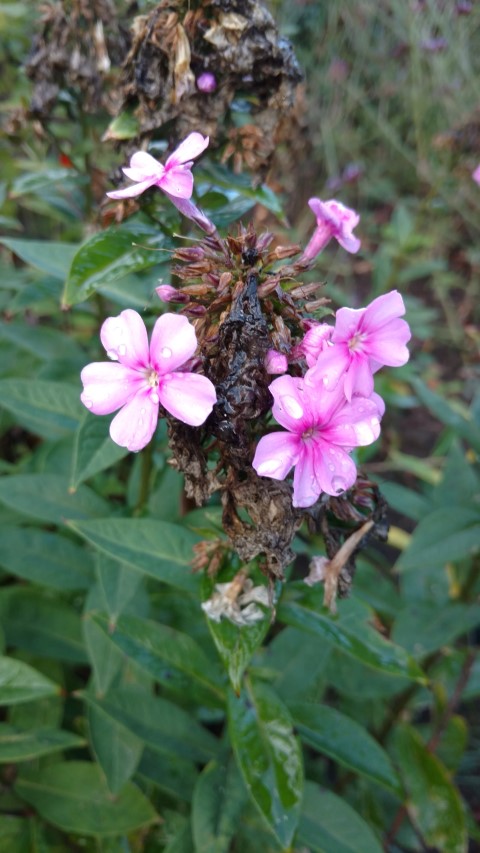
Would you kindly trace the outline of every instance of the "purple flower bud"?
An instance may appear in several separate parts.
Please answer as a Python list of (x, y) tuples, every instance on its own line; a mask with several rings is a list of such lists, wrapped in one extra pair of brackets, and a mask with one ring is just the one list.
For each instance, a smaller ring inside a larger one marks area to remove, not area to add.
[(159, 298), (163, 302), (168, 302), (185, 303), (189, 301), (189, 297), (185, 294), (173, 287), (169, 285), (161, 285), (156, 288), (156, 292)]
[(282, 374), (286, 372), (288, 368), (288, 362), (285, 355), (271, 348), (267, 353), (265, 360), (265, 365), (266, 371), (270, 374)]
[(196, 84), (199, 91), (203, 93), (211, 93), (215, 91), (217, 87), (216, 77), (210, 72), (204, 72), (198, 76), (196, 80)]

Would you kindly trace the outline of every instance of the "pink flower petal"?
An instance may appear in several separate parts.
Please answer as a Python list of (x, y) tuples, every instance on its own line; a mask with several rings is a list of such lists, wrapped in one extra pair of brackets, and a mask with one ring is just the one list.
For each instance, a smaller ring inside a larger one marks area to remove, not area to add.
[(344, 233), (339, 233), (336, 238), (340, 246), (350, 253), (357, 253), (361, 246), (361, 240), (352, 234)]
[(333, 331), (333, 327), (325, 323), (321, 323), (311, 327), (306, 333), (300, 345), (301, 350), (305, 355), (306, 360), (309, 367), (314, 366), (321, 352), (328, 349), (328, 343), (331, 337)]
[(81, 380), (84, 385), (84, 389), (81, 395), (81, 401), (91, 412), (97, 415), (111, 414), (125, 404), (138, 390), (145, 380), (140, 373), (118, 363), (101, 362), (88, 364), (81, 372)]
[(305, 381), (310, 387), (314, 385), (319, 388), (319, 394), (325, 390), (332, 391), (336, 388), (341, 378), (348, 369), (351, 362), (351, 356), (347, 348), (342, 343), (331, 347), (326, 348), (319, 356), (315, 366), (309, 369), (305, 376)]
[(380, 433), (380, 412), (375, 400), (355, 396), (350, 403), (345, 405), (334, 414), (331, 421), (322, 432), (322, 439), (330, 444), (351, 448), (358, 446), (367, 446), (377, 439)]
[(148, 444), (154, 434), (158, 419), (158, 403), (152, 401), (152, 389), (148, 388), (138, 390), (135, 395), (120, 411), (113, 420), (110, 426), (110, 436), (115, 443), (136, 453)]
[(150, 363), (160, 375), (172, 372), (176, 370), (192, 357), (197, 347), (197, 340), (194, 328), (185, 316), (168, 313), (159, 317), (154, 326), (152, 333), (150, 347)]
[(272, 410), (273, 415), (278, 422), (280, 424), (290, 431), (296, 433), (302, 433), (305, 428), (305, 416), (307, 412), (303, 390), (303, 380), (286, 375), (276, 379), (269, 385), (269, 389), (274, 399)]
[(336, 312), (335, 319), (335, 327), (332, 336), (332, 343), (347, 343), (362, 328), (361, 323), (366, 311), (365, 308), (358, 309), (342, 308)]
[(321, 439), (317, 439), (317, 450), (314, 457), (314, 464), (316, 480), (320, 489), (327, 494), (334, 496), (344, 491), (352, 486), (355, 482), (357, 474), (356, 467), (350, 456), (342, 448), (333, 446)]
[(288, 362), (285, 355), (275, 350), (271, 349), (267, 353), (265, 360), (265, 369), (270, 374), (282, 374), (286, 372), (288, 368)]
[(295, 468), (294, 476), (293, 507), (308, 507), (314, 504), (317, 500), (321, 492), (321, 488), (315, 475), (314, 460), (315, 447), (312, 441), (310, 444), (303, 443), (300, 457)]
[(374, 299), (365, 310), (364, 318), (362, 326), (363, 331), (376, 332), (391, 321), (405, 314), (405, 307), (403, 299), (399, 292), (395, 290)]
[(480, 166), (479, 164), (473, 172), (472, 175), (473, 180), (479, 185), (480, 185)]
[(301, 450), (301, 441), (298, 437), (282, 431), (275, 433), (271, 433), (261, 438), (257, 446), (252, 465), (259, 476), (263, 476), (278, 480), (282, 480), (286, 477), (293, 465), (297, 463)]
[(134, 197), (139, 195), (155, 184), (157, 178), (148, 178), (148, 179), (123, 189), (106, 193), (109, 198), (116, 199), (121, 199)]
[(168, 412), (186, 424), (197, 426), (202, 425), (211, 412), (216, 402), (216, 395), (215, 388), (209, 379), (199, 374), (184, 372), (186, 373), (174, 373), (164, 376), (158, 388), (158, 393), (161, 403)]
[(119, 316), (109, 318), (103, 323), (100, 334), (102, 343), (109, 357), (118, 361), (122, 364), (138, 370), (149, 369), (149, 352), (147, 331), (140, 315), (132, 309), (125, 309)]
[[(130, 162), (130, 172), (136, 173), (137, 177), (132, 179), (141, 181), (150, 177), (161, 178), (165, 171), (165, 167), (151, 155), (144, 151), (137, 151), (132, 156)], [(127, 174), (126, 168), (122, 170)]]
[(367, 350), (370, 357), (375, 361), (379, 362), (383, 365), (395, 367), (401, 366), (408, 362), (409, 358), (409, 352), (405, 344), (411, 339), (411, 334), (409, 326), (407, 322), (401, 319), (397, 319), (391, 321), (384, 327), (376, 331), (375, 334), (369, 337)]
[(343, 386), (346, 399), (350, 402), (354, 393), (358, 394), (364, 397), (370, 397), (373, 392), (374, 386), (373, 374), (368, 357), (360, 354), (354, 356), (348, 369), (344, 375), (344, 382)]
[(186, 169), (182, 166), (178, 166), (170, 169), (166, 169), (158, 184), (162, 190), (172, 196), (179, 197), (185, 199), (190, 199), (193, 191), (193, 176), (190, 170)]
[(175, 165), (182, 164), (194, 159), (200, 155), (207, 147), (209, 143), (209, 137), (203, 137), (199, 132), (191, 132), (186, 138), (169, 157), (166, 162), (167, 169)]

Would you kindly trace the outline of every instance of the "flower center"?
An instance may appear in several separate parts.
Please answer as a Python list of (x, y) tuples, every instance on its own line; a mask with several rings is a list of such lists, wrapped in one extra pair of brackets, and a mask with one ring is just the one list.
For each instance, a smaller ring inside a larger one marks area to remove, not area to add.
[(155, 370), (151, 369), (146, 373), (146, 377), (147, 381), (149, 387), (153, 389), (158, 387), (159, 383), (159, 376)]
[(365, 333), (358, 332), (349, 339), (348, 343), (348, 347), (351, 352), (362, 352), (362, 344), (366, 337)]

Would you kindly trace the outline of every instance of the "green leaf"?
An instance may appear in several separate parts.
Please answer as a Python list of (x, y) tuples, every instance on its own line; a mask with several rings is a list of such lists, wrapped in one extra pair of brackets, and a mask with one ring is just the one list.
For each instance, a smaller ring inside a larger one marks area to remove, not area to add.
[[(265, 610), (264, 618), (252, 624), (239, 627), (226, 619), (218, 622), (207, 618), (208, 627), (226, 670), (234, 690), (239, 693), (244, 672), (256, 649), (260, 646), (271, 624), (271, 614), (269, 610)], [(207, 600), (213, 594), (215, 583), (205, 575), (203, 583), (203, 599)]]
[(106, 617), (98, 613), (93, 619), (110, 638), (112, 642), (143, 670), (162, 682), (171, 680), (175, 670), (177, 670), (195, 681), (218, 699), (223, 699), (222, 682), (215, 666), (209, 659), (198, 644), (189, 636), (168, 626), (131, 616), (122, 615), (113, 629)]
[(8, 248), (18, 257), (28, 264), (63, 281), (66, 277), (73, 258), (78, 249), (78, 245), (74, 244), (41, 240), (32, 240), (20, 238), (6, 238), (2, 237), (0, 242)]
[(65, 360), (83, 365), (85, 361), (85, 354), (72, 336), (62, 333), (59, 329), (38, 325), (33, 325), (18, 321), (0, 323), (0, 340), (13, 344), (23, 350), (43, 361)]
[(431, 652), (450, 644), (458, 637), (469, 632), (480, 624), (480, 611), (478, 604), (464, 605), (459, 602), (446, 601), (443, 606), (438, 602), (434, 601), (412, 600), (399, 612), (395, 621), (392, 635), (392, 639), (416, 657), (423, 657)]
[(129, 566), (110, 558), (100, 551), (96, 559), (96, 569), (98, 581), (104, 603), (112, 624), (116, 622), (118, 618), (128, 605), (137, 591), (142, 581), (142, 576)]
[[(2, 853), (32, 853), (31, 838), (30, 828), (32, 823), (28, 820), (7, 815), (0, 815), (0, 837), (2, 840)], [(33, 850), (37, 853), (37, 848)]]
[(69, 491), (68, 478), (59, 475), (49, 474), (19, 474), (0, 480), (0, 502), (20, 513), (50, 524), (63, 524), (66, 518), (72, 519), (84, 519), (106, 514), (109, 506), (89, 488), (83, 484), (74, 494)]
[(69, 526), (102, 552), (115, 559), (125, 563), (135, 570), (148, 574), (161, 581), (190, 592), (196, 592), (200, 582), (198, 576), (192, 575), (191, 562), (193, 558), (193, 546), (199, 538), (184, 527), (157, 520), (145, 519), (118, 519), (106, 518), (101, 520), (84, 522), (69, 522)]
[(325, 676), (325, 672), (332, 650), (329, 644), (312, 643), (310, 635), (294, 628), (287, 627), (280, 631), (266, 647), (265, 665), (279, 673), (274, 684), (275, 690), (287, 704), (293, 695), (299, 700), (318, 699)]
[(126, 447), (121, 447), (111, 439), (109, 431), (111, 418), (93, 417), (90, 412), (86, 412), (75, 433), (73, 441), (72, 468), (70, 476), (70, 490), (75, 491), (84, 481), (114, 464), (128, 454)]
[(9, 644), (45, 657), (77, 663), (86, 663), (87, 659), (82, 639), (80, 617), (73, 607), (65, 602), (50, 597), (28, 587), (12, 586), (0, 590), (0, 617)]
[(102, 138), (102, 141), (112, 140), (125, 140), (133, 138), (139, 133), (139, 123), (137, 118), (130, 111), (123, 111), (111, 121), (105, 133)]
[(55, 695), (60, 692), (60, 688), (50, 680), (22, 661), (6, 657), (0, 657), (0, 705), (10, 705)]
[(455, 506), (434, 510), (421, 521), (416, 528), (410, 545), (397, 562), (396, 567), (398, 571), (420, 570), (425, 567), (435, 567), (442, 568), (450, 561), (455, 561), (467, 556), (474, 556), (480, 549), (480, 513), (478, 509)]
[(117, 725), (123, 728), (153, 749), (172, 756), (193, 761), (205, 762), (219, 753), (219, 741), (188, 713), (180, 707), (165, 699), (153, 696), (148, 692), (137, 687), (126, 687), (110, 690), (106, 698), (100, 698), (88, 692), (81, 694), (90, 706)]
[(291, 844), (299, 820), (303, 786), (303, 771), (301, 750), (293, 731), (290, 715), (277, 695), (263, 684), (247, 685), (238, 698), (231, 690), (228, 698), (229, 732), (238, 765), (251, 796), (260, 811), (266, 819), (273, 833), (285, 849)]
[(401, 795), (401, 788), (398, 777), (387, 754), (362, 726), (352, 719), (328, 706), (305, 702), (299, 703), (288, 703), (296, 728), (302, 740), (321, 753), (328, 756), (344, 766)]
[(64, 382), (35, 379), (8, 378), (0, 380), (0, 404), (18, 419), (22, 425), (32, 432), (48, 439), (62, 436), (76, 429), (83, 414), (83, 409), (79, 397), (79, 390)]
[(298, 841), (310, 849), (312, 853), (382, 853), (382, 848), (369, 826), (346, 801), (327, 791), (322, 790), (316, 783), (306, 782), (305, 789), (305, 796), (302, 808), (302, 813), (298, 833)]
[(137, 770), (137, 776), (151, 782), (161, 790), (185, 802), (191, 802), (194, 788), (198, 773), (194, 763), (176, 756), (174, 762), (168, 753), (163, 754), (156, 750), (146, 747)]
[(21, 527), (12, 527), (2, 532), (2, 549), (0, 555), (0, 565), (8, 572), (26, 580), (58, 590), (79, 590), (88, 588), (92, 578), (92, 561), (87, 551), (65, 537), (34, 528)]
[(85, 744), (85, 740), (69, 732), (53, 728), (42, 728), (35, 730), (27, 730), (3, 723), (0, 723), (0, 763), (9, 763), (27, 761), (45, 755), (65, 750), (65, 749), (83, 747)]
[(85, 611), (82, 621), (83, 636), (89, 660), (92, 667), (94, 688), (98, 695), (102, 696), (106, 694), (122, 666), (124, 659), (122, 652), (113, 644), (103, 630), (92, 620), (92, 612)]
[(194, 790), (192, 809), (192, 831), (196, 853), (227, 853), (231, 848), (231, 842), (237, 831), (239, 818), (246, 799), (246, 792), (234, 762), (228, 764), (212, 761), (204, 769), (199, 777)]
[(130, 273), (157, 265), (159, 261), (159, 254), (155, 250), (164, 245), (165, 237), (158, 227), (146, 226), (138, 221), (122, 227), (114, 226), (94, 235), (80, 247), (73, 258), (62, 298), (62, 307), (69, 307), (86, 299), (100, 288)]
[(410, 381), (416, 393), (424, 405), (428, 407), (433, 414), (443, 423), (454, 430), (456, 434), (462, 438), (470, 444), (475, 451), (480, 452), (480, 428), (473, 419), (461, 414), (448, 402), (442, 397), (432, 391), (418, 378), (412, 378)]
[(156, 815), (150, 803), (137, 787), (130, 783), (125, 786), (118, 796), (112, 797), (100, 768), (94, 764), (86, 762), (62, 762), (45, 767), (37, 772), (32, 772), (18, 779), (15, 786), (16, 793), (36, 809), (45, 820), (67, 832), (103, 837), (104, 836), (125, 834), (147, 825), (156, 819)]
[(369, 624), (370, 612), (368, 607), (363, 607), (359, 601), (348, 600), (340, 602), (338, 615), (334, 617), (324, 610), (318, 612), (296, 602), (291, 602), (280, 605), (278, 617), (281, 621), (320, 637), (342, 652), (368, 666), (394, 677), (404, 677), (421, 682), (425, 681), (422, 671), (416, 663), (404, 650), (385, 639)]
[(394, 736), (395, 757), (407, 791), (406, 805), (411, 819), (427, 845), (446, 853), (466, 853), (468, 846), (464, 811), (460, 795), (452, 783), (448, 773), (438, 758), (429, 751), (418, 734), (411, 726), (397, 724)]
[(143, 743), (138, 737), (104, 711), (102, 707), (95, 703), (90, 705), (88, 709), (88, 716), (90, 740), (94, 754), (105, 775), (109, 789), (114, 795), (118, 794), (134, 773), (139, 763), (143, 750)]

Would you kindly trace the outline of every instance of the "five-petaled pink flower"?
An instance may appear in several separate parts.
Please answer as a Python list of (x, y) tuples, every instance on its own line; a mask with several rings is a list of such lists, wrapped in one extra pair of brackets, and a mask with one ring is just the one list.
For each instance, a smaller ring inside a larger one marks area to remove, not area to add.
[(82, 370), (81, 377), (84, 387), (81, 399), (84, 405), (96, 415), (105, 415), (120, 409), (110, 425), (110, 435), (114, 442), (133, 451), (141, 450), (151, 440), (157, 424), (160, 404), (172, 415), (185, 423), (195, 426), (201, 425), (211, 412), (216, 400), (215, 388), (208, 378), (198, 374), (177, 370), (193, 356), (197, 346), (195, 330), (186, 317), (169, 313), (160, 316), (154, 325), (149, 348), (147, 331), (140, 315), (134, 310), (126, 309), (119, 316), (109, 318), (102, 324), (101, 341), (113, 363), (91, 363)]
[(171, 198), (190, 199), (193, 191), (193, 176), (191, 170), (193, 160), (205, 150), (209, 143), (209, 137), (203, 137), (199, 132), (192, 132), (168, 158), (164, 166), (146, 151), (138, 151), (132, 155), (129, 167), (123, 168), (124, 174), (135, 183), (129, 187), (107, 193), (110, 198), (119, 199), (134, 197), (139, 195), (152, 186), (157, 186)]
[(374, 388), (373, 374), (383, 365), (395, 367), (404, 365), (409, 360), (409, 353), (406, 345), (412, 336), (408, 323), (400, 318), (405, 312), (405, 306), (401, 295), (395, 290), (376, 298), (367, 308), (358, 309), (342, 308), (336, 312), (336, 323), (331, 338), (332, 345), (325, 348), (319, 356), (316, 364), (309, 372), (309, 383), (331, 391), (336, 388), (341, 379), (344, 392), (349, 401), (355, 393), (370, 398)]
[(331, 239), (335, 238), (342, 247), (350, 253), (357, 253), (361, 244), (359, 239), (352, 234), (353, 230), (359, 222), (360, 217), (356, 212), (334, 199), (324, 202), (317, 198), (311, 198), (308, 203), (317, 220), (317, 227), (301, 257), (300, 262), (310, 262), (322, 251)]
[(283, 480), (294, 465), (293, 505), (297, 507), (308, 507), (315, 503), (321, 493), (336, 495), (351, 487), (356, 479), (356, 466), (348, 453), (353, 447), (368, 445), (376, 439), (380, 432), (380, 413), (375, 400), (357, 397), (348, 403), (340, 386), (333, 393), (326, 393), (307, 382), (308, 374), (312, 372), (308, 370), (304, 379), (287, 376), (279, 377), (270, 384), (269, 388), (274, 400), (272, 412), (276, 420), (287, 430), (268, 434), (260, 439), (252, 464), (258, 475)]

